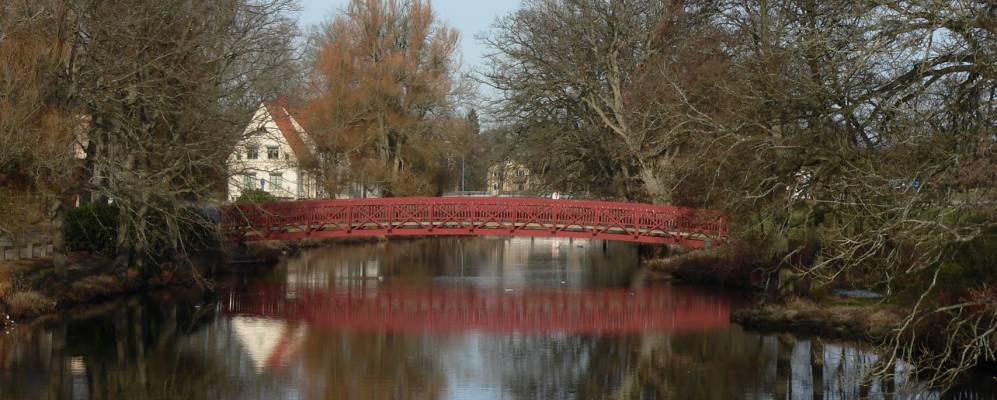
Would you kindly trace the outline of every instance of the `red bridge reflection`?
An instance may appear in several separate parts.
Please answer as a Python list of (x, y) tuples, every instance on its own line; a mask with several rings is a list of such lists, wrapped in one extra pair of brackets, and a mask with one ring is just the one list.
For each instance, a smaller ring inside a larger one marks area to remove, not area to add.
[(621, 333), (645, 331), (666, 331), (675, 332), (704, 330), (729, 326), (730, 307), (726, 300), (702, 295), (693, 291), (668, 287), (647, 289), (636, 292), (620, 289), (570, 290), (538, 289), (507, 291), (464, 288), (413, 288), (387, 285), (375, 289), (327, 290), (294, 290), (282, 285), (271, 285), (230, 292), (226, 296), (223, 307), (226, 314), (280, 319), (295, 322), (304, 322), (313, 327), (345, 330), (418, 332), (427, 331), (546, 332), (591, 333)]

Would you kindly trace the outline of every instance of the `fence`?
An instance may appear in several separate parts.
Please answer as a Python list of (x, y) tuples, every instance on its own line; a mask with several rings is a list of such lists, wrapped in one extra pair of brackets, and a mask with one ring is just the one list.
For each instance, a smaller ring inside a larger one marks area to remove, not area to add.
[(0, 261), (13, 261), (23, 259), (30, 259), (51, 256), (53, 252), (53, 247), (51, 243), (36, 243), (18, 244), (0, 241)]

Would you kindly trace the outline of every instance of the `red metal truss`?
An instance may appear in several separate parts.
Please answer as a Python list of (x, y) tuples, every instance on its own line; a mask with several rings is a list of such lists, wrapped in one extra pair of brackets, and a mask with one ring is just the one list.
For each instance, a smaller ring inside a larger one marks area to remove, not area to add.
[(655, 244), (678, 244), (691, 247), (723, 244), (730, 228), (724, 216), (716, 211), (672, 206), (599, 201), (561, 200), (535, 198), (458, 197), (409, 197), (395, 198), (299, 201), (225, 207), (222, 211), (222, 229), (236, 240), (249, 241), (359, 236), (493, 235), (500, 236), (539, 236), (596, 239)]

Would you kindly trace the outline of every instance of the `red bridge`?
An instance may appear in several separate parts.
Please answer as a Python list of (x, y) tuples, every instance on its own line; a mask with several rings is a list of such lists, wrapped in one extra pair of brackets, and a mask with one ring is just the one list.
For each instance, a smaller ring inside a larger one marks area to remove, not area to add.
[(501, 236), (539, 236), (596, 239), (655, 244), (678, 244), (690, 247), (699, 247), (723, 244), (729, 228), (723, 215), (715, 211), (671, 206), (598, 201), (560, 200), (535, 198), (458, 197), (414, 198), (393, 198), (303, 201), (231, 206), (222, 209), (222, 230), (238, 241), (289, 240), (309, 238), (368, 236), (494, 235)]
[(682, 332), (721, 328), (729, 325), (730, 305), (724, 300), (704, 296), (694, 291), (671, 287), (651, 288), (637, 292), (620, 289), (594, 289), (569, 291), (526, 289), (511, 291), (487, 290), (472, 288), (421, 288), (386, 286), (371, 290), (352, 289), (347, 291), (295, 289), (281, 285), (260, 285), (241, 292), (229, 292), (223, 301), (222, 310), (225, 314), (304, 322), (317, 328), (369, 331), (398, 331), (413, 332), (434, 331), (537, 332), (620, 333), (650, 331)]

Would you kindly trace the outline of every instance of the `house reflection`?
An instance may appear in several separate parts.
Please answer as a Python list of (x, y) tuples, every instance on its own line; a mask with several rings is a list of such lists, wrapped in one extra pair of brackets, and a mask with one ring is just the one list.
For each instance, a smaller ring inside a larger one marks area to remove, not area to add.
[[(352, 245), (347, 253), (337, 246), (309, 249), (282, 262), (277, 273), (286, 275), (288, 290), (332, 287), (377, 290), (378, 282), (389, 281), (423, 282), (431, 281), (435, 284), (472, 286), (482, 288), (518, 288), (542, 286), (581, 287), (626, 285), (638, 263), (637, 249), (634, 244), (557, 238), (529, 238), (516, 237), (503, 239), (481, 238), (445, 238)], [(612, 268), (600, 267), (609, 264)]]

